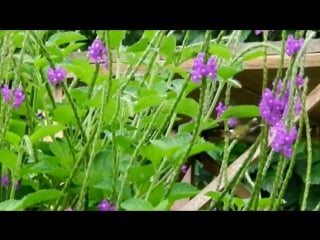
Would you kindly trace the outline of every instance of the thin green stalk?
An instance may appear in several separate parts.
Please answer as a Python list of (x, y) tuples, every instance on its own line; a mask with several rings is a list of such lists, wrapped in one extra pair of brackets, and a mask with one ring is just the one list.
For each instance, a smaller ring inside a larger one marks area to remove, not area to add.
[(149, 135), (153, 125), (161, 111), (163, 106), (163, 104), (161, 104), (153, 115), (153, 117), (147, 128), (144, 132), (144, 133), (139, 142), (135, 148), (127, 165), (123, 176), (121, 180), (121, 184), (116, 204), (116, 209), (119, 209), (120, 203), (121, 203), (124, 191), (125, 184), (127, 183), (128, 173), (134, 162), (134, 161), (138, 155), (138, 153), (140, 150), (140, 149)]
[(92, 96), (93, 90), (98, 76), (100, 69), (100, 63), (96, 63), (95, 71), (93, 77), (89, 86), (88, 93), (88, 100), (90, 100)]
[(285, 51), (286, 39), (286, 30), (282, 30), (282, 36), (281, 34), (282, 38), (281, 46), (280, 59), (280, 64), (278, 69), (277, 72), (275, 80), (275, 86), (277, 86), (280, 79), (282, 75), (283, 68), (284, 62)]
[(309, 193), (311, 181), (311, 177), (312, 159), (312, 140), (310, 134), (311, 131), (310, 126), (309, 119), (308, 115), (306, 111), (303, 111), (303, 116), (305, 123), (306, 134), (307, 140), (307, 166), (305, 184), (305, 189), (303, 194), (303, 198), (301, 207), (301, 211), (303, 211), (305, 210), (307, 205), (307, 201)]
[(210, 118), (213, 111), (216, 105), (222, 91), (225, 85), (225, 84), (224, 80), (223, 82), (219, 82), (219, 85), (216, 93), (214, 98), (208, 111), (204, 119), (203, 118), (203, 122), (205, 122)]
[(243, 163), (233, 178), (224, 188), (224, 189), (216, 201), (213, 203), (212, 208), (215, 208), (219, 202), (223, 199), (226, 194), (230, 189), (233, 186), (235, 186), (235, 183), (241, 179), (245, 171), (248, 167), (252, 159), (253, 158), (260, 143), (259, 141), (260, 139), (260, 135), (255, 142), (248, 150), (248, 155), (245, 159)]
[[(205, 80), (203, 78), (201, 87), (199, 105), (199, 109), (195, 123), (195, 126), (193, 131), (191, 140), (186, 151), (182, 156), (179, 162), (180, 164), (176, 166), (175, 169), (175, 174), (172, 176), (173, 180), (169, 184), (167, 191), (167, 194), (171, 190), (175, 182), (174, 179), (176, 179), (180, 168), (180, 165), (189, 155), (197, 137), (200, 131), (200, 127), (202, 119), (203, 109), (205, 101), (205, 95), (206, 85), (207, 85)], [(205, 54), (205, 61), (207, 60), (208, 56), (209, 45), (210, 41), (210, 38), (212, 31), (210, 30), (206, 32), (203, 45), (202, 50)]]

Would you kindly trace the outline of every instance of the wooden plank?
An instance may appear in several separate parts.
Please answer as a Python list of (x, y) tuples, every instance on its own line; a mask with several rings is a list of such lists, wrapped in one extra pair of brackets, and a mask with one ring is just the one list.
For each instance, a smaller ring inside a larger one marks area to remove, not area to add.
[[(206, 195), (207, 192), (212, 191), (217, 189), (218, 183), (219, 178), (217, 177), (212, 181), (204, 188), (203, 188), (201, 192), (181, 208), (178, 210), (187, 211), (193, 211), (198, 210), (212, 199)], [(244, 162), (252, 148), (252, 146), (229, 166), (227, 172), (228, 180), (230, 183), (235, 176)], [(320, 99), (320, 84), (318, 84), (307, 97), (306, 102), (306, 106), (307, 112), (318, 103)], [(252, 161), (260, 154), (260, 149), (258, 148), (255, 153)], [(220, 185), (218, 191), (222, 190), (224, 187), (224, 183), (223, 178)], [(296, 121), (298, 120), (298, 116), (295, 120)], [(269, 143), (270, 145), (270, 140)]]

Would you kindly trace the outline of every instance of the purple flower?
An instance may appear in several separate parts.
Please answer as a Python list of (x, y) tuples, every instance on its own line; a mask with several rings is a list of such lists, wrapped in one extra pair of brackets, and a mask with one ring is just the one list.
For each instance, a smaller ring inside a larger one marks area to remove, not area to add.
[(11, 90), (8, 86), (7, 84), (4, 84), (1, 90), (2, 96), (3, 94), (4, 100), (8, 103), (9, 103), (11, 95)]
[(300, 50), (304, 42), (304, 39), (295, 39), (292, 34), (289, 34), (286, 43), (286, 54), (289, 56), (291, 56)]
[(255, 35), (260, 35), (263, 31), (264, 30), (255, 30)]
[(98, 209), (101, 211), (115, 211), (115, 206), (111, 204), (110, 204), (108, 200), (104, 199), (104, 201), (103, 199), (99, 205), (98, 203)]
[[(218, 107), (217, 105), (216, 110), (217, 117), (218, 119), (227, 108), (221, 101), (218, 103)], [(229, 120), (228, 118), (228, 126), (232, 128), (235, 127), (236, 124), (237, 126), (238, 120), (234, 118), (230, 118)]]
[(74, 210), (70, 207), (69, 207), (64, 210), (66, 211), (72, 211)]
[[(22, 89), (21, 88), (17, 88), (14, 92), (13, 107), (17, 109), (18, 109), (24, 100), (25, 98), (25, 96)], [(4, 84), (1, 90), (1, 92), (4, 98), (5, 102), (9, 103), (10, 102), (11, 94), (12, 90), (7, 86), (9, 85)]]
[(270, 136), (272, 140), (271, 147), (275, 152), (281, 152), (284, 156), (289, 158), (291, 157), (293, 152), (292, 145), (295, 140), (296, 140), (297, 136), (297, 130), (295, 126), (292, 127), (290, 131), (287, 131), (285, 124), (283, 122), (279, 121), (270, 129)]
[(5, 187), (8, 187), (9, 182), (8, 178), (8, 174), (4, 174), (1, 179), (1, 185)]
[(56, 67), (55, 69), (51, 68), (49, 68), (47, 72), (47, 76), (51, 85), (54, 86), (58, 83), (62, 82), (65, 78), (67, 73), (67, 71), (60, 67)]
[(14, 100), (13, 107), (17, 109), (21, 105), (25, 98), (25, 96), (21, 88), (17, 88), (14, 93)]
[(303, 86), (304, 82), (302, 75), (299, 74), (296, 78), (295, 84), (296, 82), (297, 87), (299, 87)]
[(215, 81), (216, 80), (217, 72), (217, 68), (216, 61), (215, 57), (211, 56), (208, 60), (206, 65), (204, 62), (204, 53), (200, 52), (196, 58), (195, 58), (191, 74), (191, 78), (193, 82), (198, 83), (200, 82), (202, 78), (210, 77), (212, 81)]
[(221, 101), (217, 104), (219, 105), (216, 107), (216, 113), (218, 119), (227, 108)]
[[(5, 187), (7, 187), (11, 185), (12, 184), (12, 180), (9, 180), (8, 174), (4, 174), (1, 179), (1, 185)], [(20, 187), (20, 185), (19, 180), (16, 184), (15, 188), (16, 188), (17, 191)]]
[(88, 56), (96, 63), (100, 63), (104, 61), (104, 59), (106, 63), (106, 67), (108, 67), (108, 61), (107, 56), (108, 58), (108, 52), (106, 48), (103, 44), (101, 40), (97, 39), (95, 39), (92, 44), (88, 49)]
[(184, 165), (181, 167), (181, 171), (184, 175), (186, 173), (188, 169), (187, 165)]

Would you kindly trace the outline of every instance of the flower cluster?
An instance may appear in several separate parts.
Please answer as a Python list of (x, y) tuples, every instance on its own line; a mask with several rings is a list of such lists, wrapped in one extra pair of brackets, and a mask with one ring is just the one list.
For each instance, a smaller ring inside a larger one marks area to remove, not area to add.
[(210, 77), (212, 81), (215, 81), (216, 80), (217, 72), (217, 68), (216, 61), (215, 57), (211, 56), (208, 60), (206, 64), (204, 62), (204, 53), (202, 52), (198, 54), (198, 55), (194, 61), (194, 63), (192, 69), (191, 78), (193, 82), (198, 83), (200, 82), (202, 78)]
[(103, 199), (99, 205), (98, 203), (98, 209), (101, 211), (115, 211), (115, 206), (111, 204), (110, 204), (108, 200), (104, 199), (104, 201)]
[(297, 130), (295, 126), (292, 127), (290, 131), (287, 131), (285, 124), (283, 122), (279, 121), (271, 128), (270, 132), (270, 136), (272, 140), (271, 146), (274, 152), (282, 152), (284, 156), (289, 158), (292, 156), (293, 150), (292, 145), (295, 140), (297, 136)]
[[(9, 186), (12, 184), (12, 180), (9, 180), (8, 174), (4, 174), (1, 179), (1, 184), (2, 186), (7, 188)], [(16, 190), (20, 188), (20, 184), (21, 183), (17, 182), (15, 187), (16, 189)]]
[(303, 38), (299, 39), (295, 39), (292, 34), (289, 34), (286, 43), (286, 54), (289, 56), (291, 56), (300, 50), (304, 42), (304, 40)]
[(67, 72), (67, 71), (60, 67), (56, 67), (55, 69), (51, 68), (49, 68), (47, 72), (47, 76), (51, 85), (54, 86), (58, 83), (60, 83), (65, 79)]
[[(281, 98), (280, 95), (283, 83), (280, 80), (275, 93), (274, 93), (268, 88), (263, 92), (261, 101), (259, 105), (260, 113), (261, 117), (271, 126), (270, 135), (272, 140), (271, 147), (275, 152), (280, 152), (287, 157), (291, 157), (293, 152), (292, 148), (292, 144), (295, 140), (297, 136), (297, 131), (295, 126), (289, 131), (287, 131), (286, 127), (282, 120), (283, 118), (287, 117), (289, 108), (289, 97), (290, 83), (286, 87), (284, 93)], [(294, 104), (295, 102), (294, 110), (296, 115), (300, 114), (302, 110), (302, 105), (299, 96), (294, 96)], [(296, 84), (300, 85), (301, 80), (302, 76), (298, 76), (296, 80)]]
[[(216, 113), (218, 119), (227, 108), (222, 102), (219, 102), (216, 108)], [(237, 119), (233, 118), (229, 118), (231, 119), (228, 119), (228, 126), (232, 128), (232, 127), (236, 126), (238, 122)]]
[(98, 39), (95, 39), (92, 44), (88, 49), (88, 56), (96, 63), (100, 63), (104, 61), (104, 59), (106, 63), (106, 67), (108, 67), (108, 52), (106, 47), (104, 46), (102, 41)]
[[(22, 89), (21, 88), (17, 88), (14, 92), (13, 101), (13, 107), (17, 109), (17, 107), (18, 109), (24, 100), (25, 98), (25, 96)], [(10, 101), (12, 90), (8, 87), (7, 83), (6, 85), (5, 83), (1, 89), (1, 92), (4, 98), (5, 102), (9, 103)]]
[(255, 30), (255, 35), (260, 35), (263, 31), (264, 30)]

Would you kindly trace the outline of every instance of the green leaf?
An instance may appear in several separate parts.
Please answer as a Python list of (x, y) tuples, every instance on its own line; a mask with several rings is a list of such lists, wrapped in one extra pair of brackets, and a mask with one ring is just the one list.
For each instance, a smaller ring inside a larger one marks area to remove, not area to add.
[(156, 211), (166, 211), (170, 210), (170, 203), (168, 199), (166, 199), (162, 201), (153, 209)]
[(143, 38), (152, 39), (156, 33), (158, 31), (156, 30), (145, 30), (143, 33), (142, 39)]
[(69, 55), (67, 54), (69, 54), (77, 50), (84, 45), (86, 44), (84, 43), (70, 43), (67, 47), (62, 50), (63, 54), (65, 57)]
[(18, 48), (22, 48), (22, 44), (24, 39), (25, 33), (24, 35), (24, 31), (19, 31), (13, 34), (13, 42), (14, 46)]
[(127, 52), (138, 52), (143, 51), (148, 47), (149, 43), (150, 40), (147, 38), (141, 38), (138, 42), (134, 44), (127, 48)]
[(164, 183), (160, 183), (156, 188), (152, 190), (147, 200), (154, 206), (155, 206), (160, 203), (163, 199), (165, 195), (165, 185)]
[(175, 51), (176, 47), (176, 37), (173, 35), (169, 35), (171, 36), (168, 36), (164, 39), (162, 44), (159, 50), (161, 54), (162, 54), (169, 58), (172, 57)]
[(225, 81), (231, 78), (236, 74), (242, 71), (243, 69), (242, 62), (235, 62), (235, 63), (229, 66), (223, 66), (219, 67), (217, 71), (217, 75)]
[(258, 117), (260, 116), (259, 107), (258, 107), (254, 105), (239, 105), (237, 106), (232, 106), (225, 110), (220, 117), (221, 120), (225, 119), (234, 118), (251, 118)]
[(271, 169), (270, 168), (262, 182), (262, 189), (270, 193), (271, 193), (276, 176), (276, 174), (275, 170)]
[(22, 210), (22, 208), (23, 200), (20, 200), (10, 199), (5, 201), (4, 201), (0, 203), (0, 211), (13, 211)]
[(33, 144), (40, 140), (41, 139), (48, 136), (51, 136), (64, 129), (64, 126), (60, 125), (47, 125), (45, 126), (41, 126), (37, 127), (35, 131), (30, 137), (30, 139)]
[(56, 170), (58, 168), (51, 163), (48, 161), (44, 160), (39, 162), (38, 162), (32, 166), (32, 167), (27, 170), (28, 173), (50, 173)]
[(110, 38), (110, 48), (114, 49), (118, 49), (123, 39), (125, 38), (126, 32), (125, 30), (112, 30), (109, 32)]
[(57, 106), (53, 111), (53, 120), (61, 124), (67, 124), (73, 122), (75, 122), (74, 114), (71, 106), (69, 105), (61, 105)]
[(145, 158), (151, 161), (157, 167), (159, 165), (164, 153), (159, 149), (156, 146), (152, 145), (148, 145), (140, 148), (140, 154)]
[(8, 131), (6, 131), (5, 139), (10, 143), (16, 146), (16, 147), (19, 146), (21, 139), (22, 138), (18, 135), (12, 132)]
[(61, 166), (67, 169), (71, 166), (72, 162), (72, 157), (68, 144), (63, 140), (54, 140), (49, 146), (49, 147), (51, 151), (58, 160), (59, 158), (59, 161)]
[(191, 98), (182, 98), (180, 102), (178, 104), (176, 110), (177, 113), (183, 114), (191, 117), (192, 118), (196, 116), (199, 110), (199, 103), (193, 99)]
[(241, 42), (245, 42), (245, 41), (249, 36), (252, 31), (250, 30), (242, 30), (241, 32), (239, 41)]
[(6, 167), (12, 170), (13, 172), (16, 169), (17, 165), (17, 160), (18, 162), (17, 155), (15, 153), (7, 149), (0, 149), (0, 161), (4, 167)]
[(54, 61), (57, 62), (61, 62), (63, 60), (64, 56), (61, 49), (55, 44), (53, 43), (48, 43), (46, 47), (46, 48), (48, 52), (51, 56)]
[(189, 155), (190, 156), (203, 152), (211, 150), (215, 150), (217, 148), (213, 143), (207, 142), (203, 142), (201, 143), (197, 143), (193, 146), (191, 151)]
[(149, 165), (134, 167), (130, 168), (128, 175), (128, 180), (134, 183), (142, 183), (150, 180), (150, 179), (153, 175), (155, 173), (155, 169), (153, 165), (149, 164)]
[(264, 51), (258, 50), (260, 51), (257, 51), (251, 52), (245, 55), (242, 60), (245, 61), (249, 61), (259, 57), (262, 57), (264, 55)]
[(79, 41), (82, 40), (86, 40), (87, 38), (79, 33), (73, 31), (69, 31), (67, 32), (59, 32), (52, 35), (48, 40), (48, 42), (51, 42), (56, 44), (57, 46), (71, 42)]
[(120, 204), (121, 208), (125, 209), (123, 210), (134, 211), (151, 211), (153, 210), (153, 206), (147, 201), (142, 199), (134, 198), (133, 198), (125, 201)]
[(214, 45), (210, 45), (209, 53), (213, 55), (215, 55), (225, 59), (225, 60), (229, 60), (232, 55), (232, 53), (229, 48), (221, 44), (212, 44)]
[(104, 179), (97, 182), (92, 185), (91, 187), (98, 189), (102, 189), (102, 190), (111, 192), (112, 190), (112, 179), (110, 178), (108, 179)]
[(181, 199), (190, 198), (194, 196), (199, 193), (199, 190), (193, 186), (187, 183), (175, 183), (173, 186), (171, 191), (168, 197), (170, 201), (175, 201)]
[(52, 200), (55, 200), (63, 196), (63, 193), (60, 191), (53, 189), (43, 189), (36, 192), (26, 195), (23, 199), (23, 208), (25, 209), (29, 207), (31, 207), (37, 204), (45, 202)]
[(139, 98), (137, 102), (134, 107), (134, 110), (136, 113), (141, 111), (147, 108), (152, 107), (159, 106), (164, 100), (165, 102), (166, 97), (161, 96), (157, 95), (154, 95), (150, 96)]

